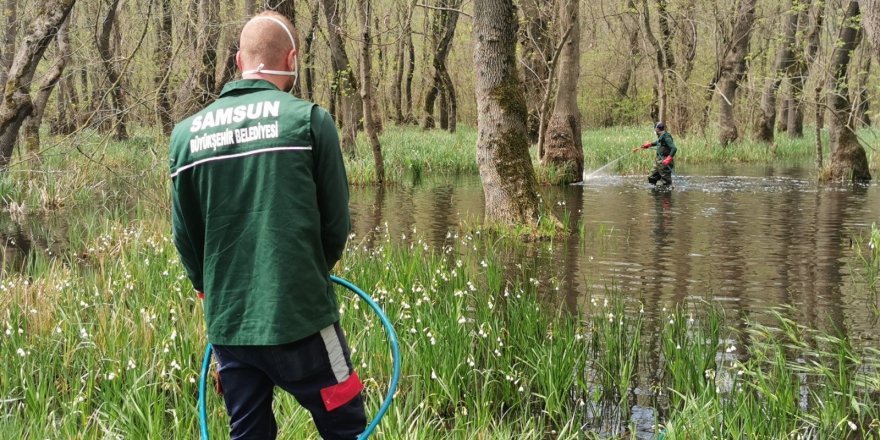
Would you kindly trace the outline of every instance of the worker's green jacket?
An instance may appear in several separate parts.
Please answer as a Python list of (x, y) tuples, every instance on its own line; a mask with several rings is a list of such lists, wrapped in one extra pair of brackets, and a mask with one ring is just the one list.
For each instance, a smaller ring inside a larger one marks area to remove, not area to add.
[(221, 345), (277, 345), (295, 341), (321, 330), (339, 319), (337, 302), (328, 273), (341, 256), (350, 228), (348, 185), (334, 122), (327, 112), (316, 105), (278, 90), (273, 84), (263, 80), (241, 80), (226, 84), (218, 100), (174, 127), (170, 148), (174, 242), (194, 288), (203, 293), (209, 343)]
[[(672, 137), (668, 132), (664, 131), (660, 135), (657, 140), (650, 145), (657, 147), (657, 162), (661, 161), (668, 156), (675, 156), (677, 150)], [(674, 161), (669, 165), (674, 167)]]

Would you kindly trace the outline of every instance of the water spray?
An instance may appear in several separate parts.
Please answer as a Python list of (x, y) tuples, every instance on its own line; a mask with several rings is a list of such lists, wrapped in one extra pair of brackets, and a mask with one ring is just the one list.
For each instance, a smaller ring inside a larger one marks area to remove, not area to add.
[[(330, 275), (331, 281), (344, 287), (360, 296), (378, 316), (384, 326), (391, 351), (393, 367), (391, 380), (383, 402), (378, 412), (366, 429), (358, 436), (358, 440), (363, 440), (367, 439), (384, 416), (391, 404), (398, 385), (400, 373), (400, 353), (396, 333), (388, 318), (371, 297), (355, 285), (347, 280)], [(200, 422), (201, 440), (209, 440), (209, 435), (207, 425), (206, 396), (206, 385), (212, 350), (212, 345), (207, 343), (201, 370), (198, 406)]]
[(629, 151), (629, 152), (617, 158), (597, 169), (589, 173), (584, 172), (583, 180), (587, 180), (614, 164), (625, 157), (633, 153), (633, 151)]

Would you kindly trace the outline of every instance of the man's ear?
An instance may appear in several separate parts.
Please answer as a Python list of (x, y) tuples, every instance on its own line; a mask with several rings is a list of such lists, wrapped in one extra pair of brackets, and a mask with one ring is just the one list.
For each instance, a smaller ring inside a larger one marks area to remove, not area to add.
[(296, 61), (298, 54), (296, 49), (291, 49), (288, 53), (287, 59), (287, 63), (289, 71), (292, 72), (297, 71), (297, 65)]
[(243, 67), (241, 63), (241, 52), (237, 50), (235, 57), (235, 62), (236, 66), (240, 72), (244, 71)]

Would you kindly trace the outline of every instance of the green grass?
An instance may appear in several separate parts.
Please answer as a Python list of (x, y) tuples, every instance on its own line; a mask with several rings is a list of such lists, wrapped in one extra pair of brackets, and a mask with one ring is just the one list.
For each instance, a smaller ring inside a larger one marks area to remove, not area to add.
[[(527, 271), (509, 269), (487, 252), (464, 257), (452, 248), (434, 249), (416, 237), (409, 244), (382, 239), (370, 246), (356, 236), (337, 273), (367, 289), (385, 310), (398, 332), (404, 369), (395, 403), (377, 431), (384, 438), (427, 439), (578, 438), (599, 436), (597, 431), (581, 432), (581, 426), (614, 426), (619, 438), (628, 438), (631, 396), (641, 356), (647, 349), (639, 304), (608, 288), (580, 313), (572, 314), (547, 301)], [(0, 285), (0, 331), (6, 331), (0, 351), (0, 417), (10, 438), (191, 438), (198, 431), (196, 405), (198, 373), (205, 341), (200, 306), (182, 272), (163, 222), (92, 223), (75, 255), (52, 260), (34, 256), (29, 274), (6, 275)], [(730, 438), (784, 438), (799, 433), (832, 439), (847, 435), (879, 435), (880, 351), (854, 346), (850, 341), (801, 327), (781, 313), (768, 315), (775, 327), (749, 322), (742, 347), (732, 347), (733, 331), (719, 309), (706, 303), (672, 305), (660, 332), (661, 364), (646, 367), (663, 369), (658, 403), (667, 395), (666, 439), (688, 438), (691, 433), (714, 429)], [(381, 403), (391, 371), (386, 339), (379, 321), (355, 295), (339, 290), (343, 322), (354, 350), (353, 359), (366, 384), (368, 412), (374, 413)], [(302, 438), (302, 432), (315, 436), (307, 415), (287, 396), (279, 393), (277, 406), (283, 438)], [(209, 396), (210, 428), (218, 438), (225, 432), (225, 414), (219, 397)], [(482, 240), (478, 234), (459, 238), (470, 247)], [(587, 414), (586, 408), (606, 408), (605, 412)]]
[[(404, 371), (393, 407), (378, 429), (381, 438), (428, 439), (598, 438), (602, 428), (614, 438), (630, 438), (633, 395), (640, 371), (661, 371), (653, 400), (667, 439), (694, 438), (692, 433), (715, 433), (722, 438), (873, 438), (880, 436), (880, 350), (800, 326), (783, 310), (742, 326), (710, 302), (669, 304), (658, 333), (649, 336), (639, 303), (610, 288), (593, 294), (595, 301), (578, 310), (565, 309), (551, 284), (540, 283), (528, 265), (516, 266), (500, 260), (510, 248), (523, 250), (522, 239), (473, 226), (454, 236), (455, 246), (433, 249), (417, 236), (406, 242), (355, 237), (336, 272), (368, 290), (389, 315), (399, 334)], [(59, 256), (35, 252), (18, 268), (4, 267), (0, 286), (0, 421), (8, 438), (193, 438), (199, 429), (196, 405), (198, 374), (205, 342), (201, 310), (168, 237), (166, 154), (162, 143), (146, 132), (130, 142), (115, 143), (85, 136), (48, 152), (41, 163), (21, 162), (0, 179), (0, 206), (18, 219), (53, 224), (41, 214), (57, 211), (77, 220), (57, 232), (70, 248)], [(427, 175), (473, 174), (473, 130), (464, 129), (454, 135), (410, 129), (388, 129), (387, 160), (405, 182), (417, 168)], [(354, 295), (340, 290), (340, 305), (357, 369), (365, 380), (368, 412), (376, 412), (386, 389), (391, 365), (382, 325)], [(290, 397), (279, 392), (276, 406), (283, 440), (316, 436), (308, 416)], [(585, 133), (594, 142), (589, 161), (613, 160), (639, 133), (634, 128)], [(876, 279), (880, 233), (875, 226), (869, 236), (857, 240), (853, 275)], [(219, 397), (209, 396), (210, 429), (218, 439), (226, 430), (226, 415)], [(579, 236), (607, 237), (614, 233), (601, 224), (594, 230), (580, 226)], [(781, 141), (776, 153), (797, 156), (807, 145), (784, 147)], [(868, 283), (864, 297), (876, 308), (876, 283)], [(686, 141), (679, 141), (688, 154), (681, 160), (704, 157)], [(658, 365), (645, 365), (653, 349), (662, 355)], [(742, 160), (761, 160), (757, 148)], [(359, 166), (366, 177), (370, 159)]]

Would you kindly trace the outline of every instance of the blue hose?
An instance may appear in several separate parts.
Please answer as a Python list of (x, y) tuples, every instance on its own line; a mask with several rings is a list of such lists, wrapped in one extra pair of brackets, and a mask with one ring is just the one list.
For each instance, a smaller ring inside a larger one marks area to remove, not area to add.
[[(363, 440), (367, 439), (384, 416), (391, 404), (398, 385), (400, 373), (400, 358), (399, 347), (396, 334), (392, 325), (381, 309), (369, 295), (348, 280), (334, 276), (330, 276), (331, 281), (348, 289), (360, 296), (373, 310), (377, 314), (385, 328), (392, 353), (393, 364), (391, 381), (383, 402), (378, 412), (364, 432), (359, 435), (358, 440)], [(199, 400), (198, 405), (199, 409), (201, 440), (209, 440), (207, 424), (206, 401), (206, 385), (212, 350), (212, 345), (207, 343), (202, 365), (199, 389)]]

